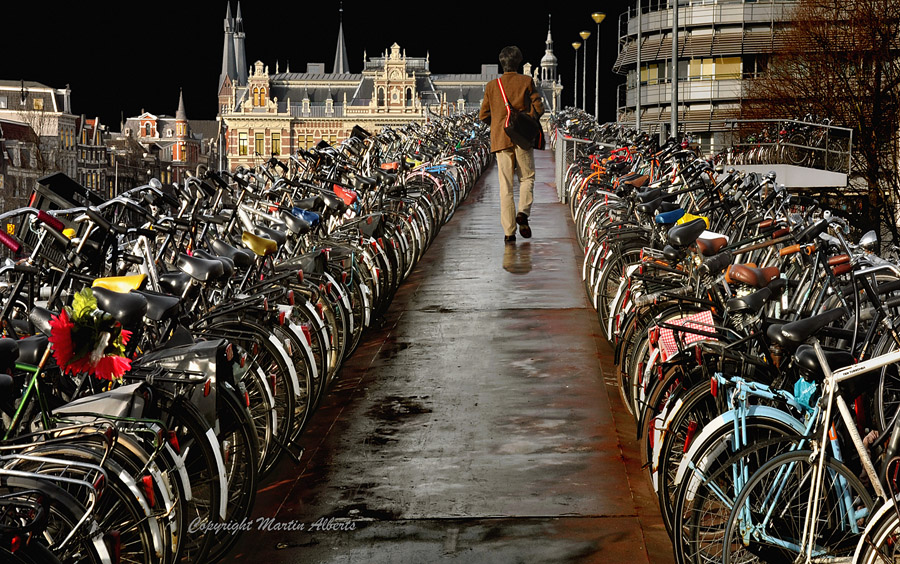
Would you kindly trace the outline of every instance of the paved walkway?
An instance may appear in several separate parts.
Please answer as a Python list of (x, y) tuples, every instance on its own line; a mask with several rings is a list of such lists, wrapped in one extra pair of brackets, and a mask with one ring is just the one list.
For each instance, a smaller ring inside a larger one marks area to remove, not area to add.
[[(504, 247), (499, 220), (497, 170), (492, 165), (399, 292), (381, 328), (370, 331), (343, 370), (337, 388), (316, 414), (304, 440), (306, 450), (302, 466), (285, 461), (267, 481), (258, 498), (255, 516), (306, 523), (306, 532), (260, 530), (244, 534), (230, 562), (428, 563), (433, 562), (498, 563), (671, 562), (671, 550), (634, 446), (634, 423), (620, 405), (616, 388), (604, 381), (603, 373), (612, 371), (610, 347), (602, 340), (595, 315), (586, 300), (579, 278), (580, 257), (566, 206), (557, 203), (551, 152), (536, 152), (537, 179), (531, 223), (535, 238)], [(323, 530), (333, 516), (332, 526), (352, 519), (354, 530)]]

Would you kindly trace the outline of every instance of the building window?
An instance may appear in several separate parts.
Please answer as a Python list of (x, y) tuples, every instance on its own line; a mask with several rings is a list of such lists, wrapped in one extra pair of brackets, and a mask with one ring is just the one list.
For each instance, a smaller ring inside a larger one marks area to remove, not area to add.
[(272, 155), (281, 155), (281, 137), (280, 132), (273, 132), (271, 135)]
[(259, 105), (262, 106), (266, 106), (267, 96), (266, 88), (262, 87), (264, 88), (260, 88), (260, 101)]
[(406, 106), (412, 106), (413, 100), (413, 96), (412, 89), (407, 87), (406, 92)]
[(33, 109), (36, 111), (42, 111), (44, 107), (44, 102), (43, 98), (41, 98), (35, 97), (37, 98), (33, 98)]
[(244, 132), (240, 132), (239, 135), (238, 145), (239, 151), (238, 151), (240, 156), (246, 156), (248, 153), (248, 133)]
[(0, 109), (7, 109), (8, 107), (8, 97), (5, 95), (0, 95)]
[(255, 154), (260, 155), (265, 155), (264, 144), (264, 140), (265, 138), (264, 133), (255, 133), (255, 144), (254, 148)]
[(166, 130), (166, 136), (168, 137), (172, 137), (172, 131), (170, 128)]
[(151, 125), (152, 124), (148, 123), (144, 125), (144, 136), (146, 137), (150, 137), (151, 135)]
[(377, 105), (382, 107), (385, 103), (385, 91), (383, 87), (379, 87), (377, 91)]

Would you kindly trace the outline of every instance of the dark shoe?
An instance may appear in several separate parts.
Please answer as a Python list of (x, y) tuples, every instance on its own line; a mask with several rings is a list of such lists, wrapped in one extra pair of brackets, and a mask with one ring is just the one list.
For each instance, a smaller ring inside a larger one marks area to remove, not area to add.
[(516, 217), (516, 222), (519, 226), (519, 232), (523, 238), (530, 238), (532, 235), (531, 229), (528, 223), (528, 217), (526, 214), (519, 212)]
[(516, 242), (516, 238), (515, 234), (512, 235), (504, 236), (504, 243), (507, 244), (511, 244)]

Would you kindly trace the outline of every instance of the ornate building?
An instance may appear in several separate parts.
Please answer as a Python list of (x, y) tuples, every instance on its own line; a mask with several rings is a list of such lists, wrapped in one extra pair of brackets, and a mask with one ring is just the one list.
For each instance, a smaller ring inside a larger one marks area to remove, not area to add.
[[(234, 63), (235, 53), (243, 51), (244, 37), (236, 32), (240, 14), (232, 21), (230, 5), (226, 12), (222, 68), (218, 93), (218, 119), (222, 125), (219, 146), (224, 148), (221, 166), (232, 169), (240, 165), (252, 166), (274, 155), (286, 155), (301, 149), (308, 149), (323, 140), (333, 144), (348, 137), (355, 124), (374, 132), (385, 126), (401, 126), (411, 122), (425, 122), (431, 113), (442, 115), (473, 112), (480, 108), (485, 84), (500, 75), (497, 64), (482, 65), (479, 74), (435, 74), (430, 71), (430, 56), (410, 58), (397, 42), (378, 56), (368, 57), (364, 52), (362, 72), (351, 72), (341, 21), (332, 73), (326, 72), (324, 63), (307, 63), (306, 72), (281, 71), (277, 62), (273, 74), (264, 62), (256, 61), (245, 81)], [(540, 78), (535, 68), (534, 80), (547, 94), (545, 104), (548, 109), (557, 109), (560, 91), (550, 35), (548, 30), (547, 51), (541, 63)]]
[(161, 164), (159, 176), (162, 182), (180, 182), (187, 171), (194, 173), (201, 162), (203, 135), (193, 132), (184, 107), (183, 96), (180, 92), (178, 108), (174, 117), (167, 115), (156, 115), (145, 111), (139, 116), (128, 118), (123, 125), (122, 134), (127, 137), (133, 137), (150, 154)]
[(72, 114), (71, 101), (71, 90), (67, 87), (63, 89), (53, 88), (37, 82), (25, 81), (0, 80), (0, 119), (4, 119), (26, 123), (40, 139), (37, 157), (38, 161), (37, 168), (45, 173), (56, 171), (61, 171), (72, 177), (76, 175), (76, 116)]

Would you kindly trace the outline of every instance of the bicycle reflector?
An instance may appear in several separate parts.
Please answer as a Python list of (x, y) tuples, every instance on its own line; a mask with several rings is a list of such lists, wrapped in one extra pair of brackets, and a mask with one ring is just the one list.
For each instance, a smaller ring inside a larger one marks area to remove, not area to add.
[(694, 437), (699, 426), (696, 421), (690, 421), (688, 425), (687, 433), (685, 439), (683, 450), (684, 453), (687, 453), (691, 443)]
[(207, 380), (204, 385), (204, 397), (208, 397), (210, 395), (211, 391), (211, 380)]
[(658, 327), (655, 327), (650, 330), (648, 335), (650, 344), (654, 347), (657, 347), (660, 335), (660, 331)]
[(152, 475), (146, 475), (141, 478), (141, 485), (147, 501), (151, 508), (155, 508), (156, 502), (155, 498), (154, 483)]
[(714, 375), (711, 379), (710, 384), (711, 394), (713, 397), (717, 397), (718, 393), (718, 380)]
[(121, 564), (121, 536), (119, 530), (113, 530), (105, 535), (108, 546), (109, 546), (111, 559), (113, 564)]
[(20, 549), (22, 544), (22, 538), (18, 535), (14, 535), (10, 542), (10, 552), (14, 554)]
[(175, 453), (180, 455), (181, 451), (180, 448), (180, 444), (177, 435), (174, 431), (168, 431), (168, 442), (175, 452)]
[(289, 305), (294, 306), (295, 302), (294, 291), (289, 289), (286, 295)]

